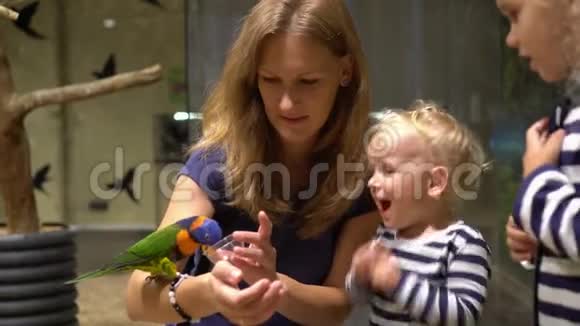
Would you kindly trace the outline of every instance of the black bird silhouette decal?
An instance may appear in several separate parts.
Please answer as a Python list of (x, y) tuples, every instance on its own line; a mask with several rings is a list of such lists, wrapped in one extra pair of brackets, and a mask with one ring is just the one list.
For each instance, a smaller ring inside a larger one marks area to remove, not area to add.
[(135, 169), (134, 167), (129, 169), (123, 178), (112, 183), (107, 185), (107, 189), (114, 189), (122, 191), (126, 191), (129, 196), (133, 202), (138, 203), (138, 201), (135, 196), (133, 187), (134, 181)]
[(102, 212), (107, 211), (109, 208), (109, 202), (105, 200), (101, 199), (93, 199), (95, 200), (91, 200), (88, 205), (88, 208), (93, 211)]
[(116, 74), (116, 65), (115, 58), (114, 54), (110, 54), (101, 71), (94, 71), (92, 75), (98, 79), (100, 79), (106, 78)]
[(141, 0), (144, 2), (157, 7), (163, 9), (163, 7), (159, 0)]
[(46, 164), (34, 173), (33, 180), (32, 180), (34, 188), (46, 194), (46, 192), (44, 188), (44, 184), (49, 180), (48, 176), (51, 167), (50, 164)]
[(24, 7), (20, 10), (13, 8), (14, 10), (19, 12), (18, 18), (14, 23), (16, 27), (25, 33), (29, 36), (36, 39), (44, 39), (45, 37), (30, 27), (31, 21), (37, 10), (38, 5), (38, 1), (36, 1), (31, 3)]

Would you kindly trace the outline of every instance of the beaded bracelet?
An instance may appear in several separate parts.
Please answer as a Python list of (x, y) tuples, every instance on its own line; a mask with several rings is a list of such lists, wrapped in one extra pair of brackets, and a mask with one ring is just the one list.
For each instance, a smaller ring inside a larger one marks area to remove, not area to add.
[(182, 308), (177, 302), (176, 297), (175, 291), (179, 286), (188, 276), (187, 274), (183, 274), (178, 272), (176, 278), (170, 283), (169, 292), (168, 294), (170, 303), (174, 309), (185, 321), (190, 322), (192, 319)]

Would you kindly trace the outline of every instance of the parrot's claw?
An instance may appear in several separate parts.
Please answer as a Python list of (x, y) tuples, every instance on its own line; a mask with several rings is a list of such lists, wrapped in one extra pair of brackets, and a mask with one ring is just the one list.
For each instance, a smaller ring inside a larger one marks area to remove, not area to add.
[(157, 282), (162, 278), (159, 276), (150, 275), (146, 277), (145, 281), (148, 282)]

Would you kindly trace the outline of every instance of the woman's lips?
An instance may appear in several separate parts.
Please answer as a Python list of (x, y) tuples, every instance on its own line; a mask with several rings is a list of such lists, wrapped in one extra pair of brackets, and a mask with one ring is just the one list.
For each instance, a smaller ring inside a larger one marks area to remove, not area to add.
[(308, 118), (308, 116), (292, 117), (281, 116), (282, 120), (288, 123), (295, 124), (303, 122)]

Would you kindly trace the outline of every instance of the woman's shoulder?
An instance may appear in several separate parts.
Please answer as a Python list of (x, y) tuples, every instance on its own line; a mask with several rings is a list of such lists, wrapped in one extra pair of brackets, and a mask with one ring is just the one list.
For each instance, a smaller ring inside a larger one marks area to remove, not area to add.
[(191, 152), (179, 173), (181, 175), (186, 175), (198, 184), (212, 199), (222, 198), (225, 187), (224, 171), (225, 165), (225, 155), (222, 149), (199, 149)]
[(187, 158), (185, 165), (187, 167), (212, 165), (213, 164), (225, 164), (225, 153), (222, 149), (216, 148), (199, 148), (201, 149), (196, 149), (190, 152)]

